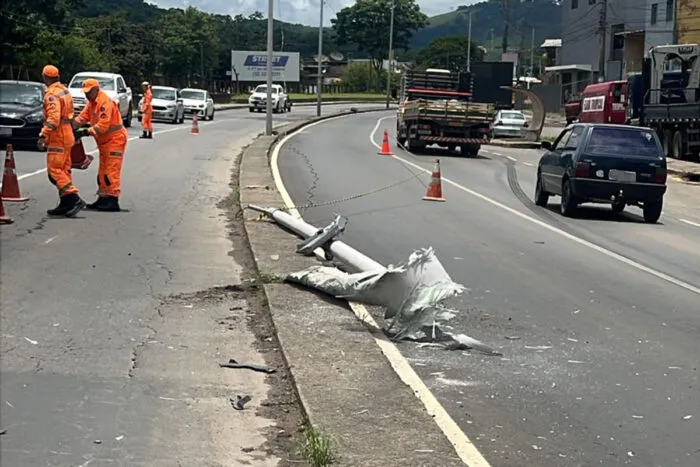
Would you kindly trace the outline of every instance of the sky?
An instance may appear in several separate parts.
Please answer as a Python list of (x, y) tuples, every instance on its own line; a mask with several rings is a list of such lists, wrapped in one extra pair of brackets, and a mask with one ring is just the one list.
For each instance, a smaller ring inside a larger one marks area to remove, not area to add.
[[(257, 10), (267, 16), (268, 0), (147, 0), (148, 2), (163, 7), (179, 7), (194, 6), (206, 12), (232, 15), (241, 14), (245, 16)], [(274, 18), (289, 22), (311, 25), (317, 25), (319, 21), (319, 11), (320, 0), (275, 0)], [(417, 0), (423, 12), (429, 16), (445, 13), (454, 10), (457, 6), (477, 3), (484, 0)], [(356, 0), (325, 0), (324, 9), (324, 25), (330, 25), (330, 21), (340, 9), (353, 4)]]

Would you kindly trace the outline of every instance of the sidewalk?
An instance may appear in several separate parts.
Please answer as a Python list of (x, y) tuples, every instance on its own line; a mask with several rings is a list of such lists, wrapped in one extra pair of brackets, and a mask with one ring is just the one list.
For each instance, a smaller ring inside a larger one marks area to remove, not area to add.
[(678, 159), (667, 158), (667, 169), (668, 173), (688, 179), (691, 181), (700, 181), (700, 163), (696, 162), (677, 160)]
[[(334, 440), (336, 460), (333, 465), (372, 467), (387, 467), (424, 466), (447, 467), (465, 465), (431, 416), (406, 384), (401, 380), (375, 342), (375, 337), (384, 338), (369, 331), (348, 308), (346, 304), (282, 282), (278, 278), (318, 263), (315, 259), (296, 254), (297, 238), (267, 220), (258, 221), (253, 211), (245, 211), (244, 222), (248, 238), (266, 294), (269, 307), (279, 340), (308, 420)], [(276, 138), (263, 136), (257, 139), (242, 155), (239, 184), (241, 205), (254, 204), (267, 207), (283, 207), (284, 203), (276, 189), (269, 165), (269, 150)], [(278, 134), (285, 135), (304, 124), (293, 124), (280, 129)]]

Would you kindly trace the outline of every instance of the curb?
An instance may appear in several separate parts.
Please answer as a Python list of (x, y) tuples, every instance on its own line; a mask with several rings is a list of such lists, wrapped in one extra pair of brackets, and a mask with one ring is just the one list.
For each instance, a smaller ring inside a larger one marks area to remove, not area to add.
[(693, 169), (683, 169), (671, 167), (667, 167), (667, 173), (673, 175), (693, 181), (700, 180), (700, 167)]

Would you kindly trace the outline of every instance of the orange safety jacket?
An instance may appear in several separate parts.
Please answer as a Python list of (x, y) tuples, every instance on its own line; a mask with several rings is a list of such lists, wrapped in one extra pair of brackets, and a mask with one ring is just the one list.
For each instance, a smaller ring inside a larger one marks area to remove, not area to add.
[(72, 123), (74, 116), (74, 110), (72, 98), (67, 88), (59, 82), (55, 82), (48, 86), (44, 96), (43, 106), (44, 120), (44, 124), (39, 136), (46, 138), (47, 142), (51, 142), (55, 137), (62, 138), (72, 136)]
[(150, 86), (146, 89), (143, 99), (142, 107), (141, 109), (142, 113), (152, 113), (153, 109), (152, 108), (152, 92)]
[(106, 144), (114, 137), (121, 134), (126, 138), (127, 132), (123, 124), (118, 104), (111, 99), (104, 91), (99, 90), (96, 98), (94, 102), (89, 101), (76, 120), (79, 126), (83, 126), (89, 123), (89, 132), (95, 139), (98, 145)]

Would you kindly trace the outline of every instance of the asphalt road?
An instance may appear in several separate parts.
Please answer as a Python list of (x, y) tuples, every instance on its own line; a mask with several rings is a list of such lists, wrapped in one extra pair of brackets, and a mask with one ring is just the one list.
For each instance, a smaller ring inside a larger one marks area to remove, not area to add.
[[(474, 160), (438, 152), (415, 156), (392, 146), (398, 157), (430, 170), (437, 155), (441, 159), (445, 203), (422, 202), (429, 176), (410, 177), (419, 170), (391, 157), (379, 156), (372, 142), (379, 145), (383, 128), (395, 129), (393, 115), (366, 114), (339, 119), (315, 126), (290, 139), (280, 152), (280, 172), (295, 204), (322, 203), (375, 192), (346, 202), (302, 210), (306, 220), (321, 228), (338, 212), (350, 218), (343, 240), (383, 264), (405, 261), (413, 249), (432, 246), (453, 279), (471, 290), (451, 304), (461, 311), (450, 323), (456, 329), (497, 347), (505, 354), (499, 358), (401, 343), (401, 350), (455, 420), (494, 466), (586, 466), (591, 465), (700, 466), (700, 392), (698, 382), (700, 327), (700, 211), (697, 204), (700, 188), (671, 181), (660, 225), (643, 224), (638, 208), (630, 208), (622, 215), (614, 215), (605, 207), (585, 207), (579, 220), (560, 217), (556, 197), (548, 209), (535, 207), (532, 200), (537, 152), (487, 147)], [(376, 191), (403, 180), (398, 186)]]
[[(47, 218), (45, 211), (57, 204), (57, 194), (44, 173), (45, 153), (16, 150), (15, 157), (22, 194), (32, 199), (26, 203), (5, 203), (6, 212), (16, 223), (0, 227), (1, 260), (0, 281), (1, 334), (0, 403), (0, 456), (4, 466), (72, 465), (177, 465), (233, 465), (244, 460), (235, 445), (257, 446), (264, 442), (254, 411), (240, 412), (236, 419), (245, 430), (226, 428), (222, 422), (231, 423), (230, 406), (222, 411), (217, 404), (229, 405), (226, 390), (233, 381), (241, 384), (235, 389), (252, 391), (264, 386), (264, 375), (233, 372), (222, 373), (214, 360), (235, 356), (241, 361), (259, 357), (252, 349), (253, 336), (243, 333), (245, 324), (226, 335), (216, 328), (217, 322), (241, 307), (240, 303), (201, 309), (194, 298), (182, 295), (239, 282), (241, 270), (231, 258), (225, 216), (215, 205), (232, 192), (229, 184), (234, 156), (255, 136), (265, 129), (265, 115), (236, 110), (217, 112), (214, 122), (200, 122), (200, 136), (189, 135), (191, 124), (173, 125), (154, 122), (154, 140), (129, 140), (122, 175), (121, 213), (81, 212), (76, 219)], [(95, 199), (97, 160), (88, 171), (74, 171), (74, 181), (88, 203)], [(314, 107), (298, 107), (291, 113), (274, 116), (276, 123), (306, 119), (316, 112)], [(130, 137), (139, 136), (140, 126), (129, 129)], [(230, 441), (228, 446), (215, 445), (221, 439)]]

